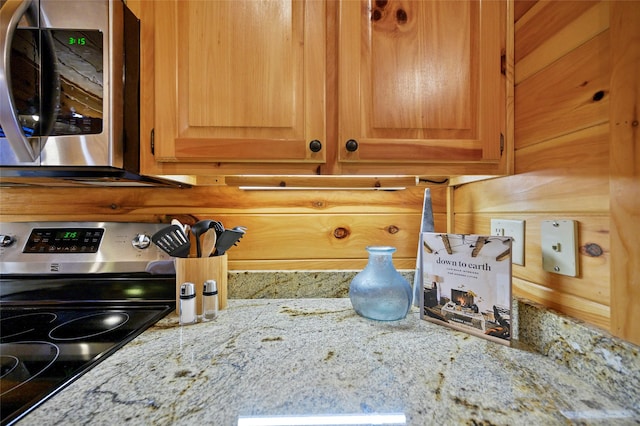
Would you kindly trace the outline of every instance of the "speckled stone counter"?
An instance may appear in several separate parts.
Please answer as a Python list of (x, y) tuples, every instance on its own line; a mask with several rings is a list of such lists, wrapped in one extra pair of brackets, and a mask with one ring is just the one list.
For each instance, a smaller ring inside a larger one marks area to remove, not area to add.
[[(522, 344), (530, 347), (568, 368), (589, 384), (627, 401), (640, 401), (640, 347), (613, 337), (604, 331), (526, 300), (515, 298), (513, 302), (512, 329), (513, 337)], [(349, 284), (358, 271), (234, 271), (229, 274), (229, 295), (233, 298), (289, 298), (348, 297)], [(400, 270), (409, 282), (413, 282), (413, 270)]]
[(103, 425), (123, 424), (190, 425), (196, 424), (235, 425), (240, 418), (262, 416), (385, 414), (394, 413), (404, 417), (409, 425), (443, 424), (522, 425), (569, 424), (636, 424), (640, 422), (640, 406), (636, 395), (615, 395), (590, 383), (552, 358), (516, 345), (510, 348), (421, 320), (415, 307), (403, 321), (375, 322), (358, 316), (352, 309), (348, 298), (286, 299), (229, 300), (229, 305), (214, 322), (179, 327), (175, 315), (165, 318), (27, 416), (22, 424), (80, 424)]

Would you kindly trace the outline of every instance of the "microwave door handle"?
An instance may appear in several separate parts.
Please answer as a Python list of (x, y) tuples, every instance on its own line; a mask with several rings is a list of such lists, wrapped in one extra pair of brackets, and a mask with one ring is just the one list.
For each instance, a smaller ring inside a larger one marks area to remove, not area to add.
[(21, 127), (14, 104), (11, 92), (10, 60), (11, 54), (11, 44), (13, 39), (13, 35), (20, 20), (31, 4), (31, 0), (7, 0), (0, 10), (0, 44), (4, 53), (0, 59), (0, 104), (3, 106), (0, 110), (0, 123), (7, 139), (18, 160), (22, 162), (34, 162), (39, 154), (34, 151), (30, 143), (23, 133)]
[(44, 135), (47, 137), (52, 134), (56, 121), (56, 111), (58, 106), (59, 96), (59, 92), (61, 85), (60, 78), (56, 69), (57, 59), (53, 36), (50, 31), (42, 31), (40, 40), (41, 80), (40, 116), (39, 127), (42, 140), (42, 147), (46, 142)]

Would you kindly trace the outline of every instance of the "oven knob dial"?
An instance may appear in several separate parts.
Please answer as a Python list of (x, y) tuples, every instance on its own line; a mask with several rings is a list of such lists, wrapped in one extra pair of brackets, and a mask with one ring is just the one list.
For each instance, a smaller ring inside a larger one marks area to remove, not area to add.
[(148, 248), (151, 244), (151, 239), (148, 235), (144, 234), (137, 234), (132, 241), (132, 245), (136, 248), (140, 249), (144, 249)]
[(0, 235), (0, 247), (8, 247), (12, 245), (15, 241), (15, 240), (12, 236), (8, 235)]

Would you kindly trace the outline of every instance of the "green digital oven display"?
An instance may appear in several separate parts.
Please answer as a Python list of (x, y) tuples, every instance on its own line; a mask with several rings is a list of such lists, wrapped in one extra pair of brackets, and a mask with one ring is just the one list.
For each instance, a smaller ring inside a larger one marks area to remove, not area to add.
[(78, 231), (71, 231), (65, 230), (67, 231), (62, 231), (56, 234), (56, 239), (63, 240), (70, 240), (77, 239), (79, 234)]

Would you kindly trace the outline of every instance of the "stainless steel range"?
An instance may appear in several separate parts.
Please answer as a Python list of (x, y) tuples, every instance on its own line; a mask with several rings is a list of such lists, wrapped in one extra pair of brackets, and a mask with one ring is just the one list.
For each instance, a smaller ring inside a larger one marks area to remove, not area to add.
[(2, 425), (11, 424), (21, 419), (37, 406), (175, 309), (175, 271), (172, 259), (151, 243), (151, 236), (167, 224), (88, 222), (43, 222), (39, 223), (0, 223), (0, 408)]

